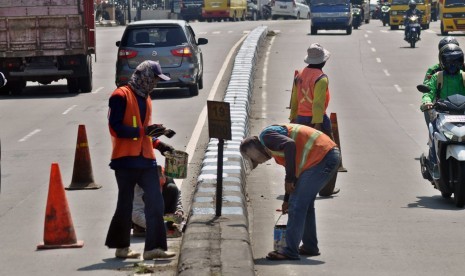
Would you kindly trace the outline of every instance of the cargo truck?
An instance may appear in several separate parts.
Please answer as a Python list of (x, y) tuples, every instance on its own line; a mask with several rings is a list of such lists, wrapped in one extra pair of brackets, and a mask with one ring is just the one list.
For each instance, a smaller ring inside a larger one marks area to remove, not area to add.
[(9, 82), (3, 89), (12, 94), (20, 94), (28, 81), (35, 82), (46, 85), (61, 79), (66, 79), (69, 93), (92, 92), (92, 55), (96, 54), (95, 35), (94, 0), (0, 0), (0, 71), (4, 73)]

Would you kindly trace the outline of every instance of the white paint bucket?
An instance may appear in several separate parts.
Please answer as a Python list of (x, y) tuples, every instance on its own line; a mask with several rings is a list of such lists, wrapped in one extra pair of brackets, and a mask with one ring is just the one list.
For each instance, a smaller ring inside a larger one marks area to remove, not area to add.
[(165, 175), (170, 177), (177, 178), (186, 178), (187, 176), (188, 154), (188, 153), (181, 151), (177, 150), (173, 150), (175, 151), (165, 153)]
[(286, 224), (278, 224), (279, 221), (282, 215), (282, 213), (277, 220), (274, 227), (274, 242), (273, 247), (275, 251), (281, 251), (286, 245)]

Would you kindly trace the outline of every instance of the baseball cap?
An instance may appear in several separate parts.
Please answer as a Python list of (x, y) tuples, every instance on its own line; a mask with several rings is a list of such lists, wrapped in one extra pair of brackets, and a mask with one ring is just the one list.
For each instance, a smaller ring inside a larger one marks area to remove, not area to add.
[(162, 71), (161, 67), (159, 63), (155, 61), (150, 61), (152, 69), (155, 75), (156, 75), (161, 78), (161, 79), (166, 81), (171, 79), (167, 76), (162, 73)]

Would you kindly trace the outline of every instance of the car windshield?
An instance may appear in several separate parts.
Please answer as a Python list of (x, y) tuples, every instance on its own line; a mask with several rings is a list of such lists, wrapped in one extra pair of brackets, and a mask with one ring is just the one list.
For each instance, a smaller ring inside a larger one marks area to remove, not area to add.
[(444, 2), (444, 6), (446, 7), (450, 7), (465, 6), (465, 2), (462, 0), (445, 0)]
[(312, 6), (327, 5), (346, 5), (348, 4), (348, 0), (311, 0), (310, 2)]
[[(393, 0), (392, 3), (392, 5), (407, 5), (409, 4), (410, 0)], [(424, 0), (416, 0), (414, 1), (418, 4), (424, 4)]]
[(121, 42), (121, 46), (126, 47), (167, 47), (180, 45), (186, 43), (187, 41), (186, 37), (181, 27), (165, 26), (151, 26), (153, 27), (136, 28), (128, 29), (124, 37)]

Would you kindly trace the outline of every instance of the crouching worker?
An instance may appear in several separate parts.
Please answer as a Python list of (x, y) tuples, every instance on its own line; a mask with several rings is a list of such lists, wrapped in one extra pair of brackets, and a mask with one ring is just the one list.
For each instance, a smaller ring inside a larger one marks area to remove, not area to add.
[[(183, 221), (184, 213), (182, 203), (181, 191), (180, 190), (175, 183), (173, 178), (166, 176), (162, 166), (158, 165), (159, 179), (164, 202), (164, 214), (166, 219), (167, 233), (167, 237), (170, 238), (180, 237), (182, 235), (178, 225)], [(145, 206), (143, 196), (144, 192), (137, 184), (134, 192), (133, 211), (132, 215), (133, 227), (133, 236), (145, 236), (146, 228), (145, 214), (144, 211)]]
[(282, 209), (283, 214), (289, 213), (286, 231), (286, 246), (280, 251), (271, 251), (266, 258), (270, 260), (299, 260), (299, 255), (312, 256), (320, 255), (316, 230), (316, 222), (314, 205), (317, 194), (330, 180), (336, 172), (340, 164), (340, 152), (337, 146), (327, 135), (311, 127), (295, 124), (270, 125), (261, 131), (258, 137), (254, 136), (244, 139), (239, 147), (243, 156), (250, 159), (253, 168), (260, 164), (265, 162), (273, 157), (278, 164), (285, 167), (285, 178), (284, 182), (285, 194)]

